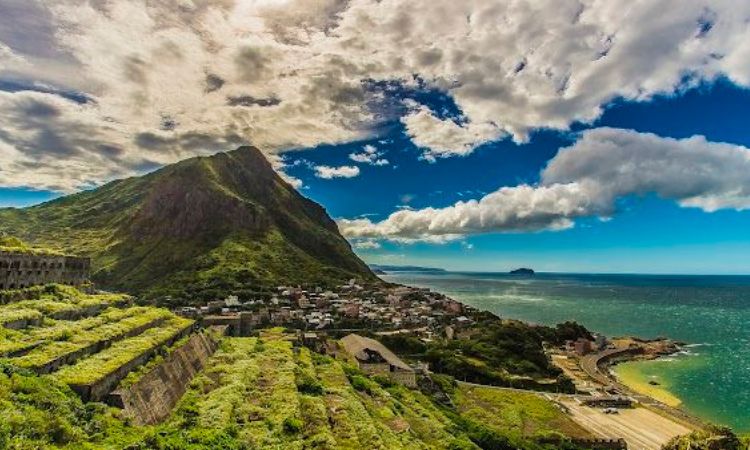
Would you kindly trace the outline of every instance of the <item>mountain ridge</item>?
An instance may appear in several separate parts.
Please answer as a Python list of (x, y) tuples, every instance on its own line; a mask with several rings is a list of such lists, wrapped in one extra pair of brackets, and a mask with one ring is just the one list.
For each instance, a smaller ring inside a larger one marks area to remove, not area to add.
[(0, 232), (16, 236), (30, 243), (93, 257), (94, 282), (104, 287), (155, 296), (193, 296), (208, 298), (235, 290), (253, 292), (286, 283), (333, 284), (349, 278), (376, 279), (368, 267), (355, 254), (323, 207), (300, 194), (280, 177), (257, 148), (245, 146), (236, 150), (207, 157), (190, 158), (142, 176), (113, 181), (93, 190), (82, 192), (23, 209), (0, 209)]

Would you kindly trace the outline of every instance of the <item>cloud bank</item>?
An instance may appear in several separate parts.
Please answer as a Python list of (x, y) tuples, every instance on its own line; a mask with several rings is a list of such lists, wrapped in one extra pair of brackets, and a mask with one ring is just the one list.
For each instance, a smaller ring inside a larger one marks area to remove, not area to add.
[[(424, 149), (426, 159), (468, 154), (484, 142), (509, 136), (521, 142), (537, 127), (565, 129), (574, 121), (594, 121), (612, 99), (644, 100), (722, 75), (743, 86), (750, 86), (750, 3), (727, 0), (662, 1), (564, 0), (455, 1), (449, 0), (106, 0), (4, 0), (0, 20), (0, 116), (2, 120), (0, 184), (71, 191), (191, 156), (216, 152), (249, 142), (271, 155), (291, 149), (370, 138), (382, 121), (401, 120), (413, 142)], [(388, 107), (394, 101), (372, 81), (387, 81), (418, 88), (419, 83), (449, 95), (462, 113), (450, 118), (412, 101), (402, 109)], [(26, 85), (24, 90), (2, 88), (8, 82)]]
[(386, 239), (401, 242), (453, 240), (471, 234), (498, 232), (522, 232), (565, 229), (573, 226), (575, 219), (596, 216), (606, 218), (616, 213), (616, 200), (631, 195), (655, 194), (662, 198), (676, 201), (684, 207), (696, 207), (708, 212), (724, 209), (750, 210), (750, 149), (730, 144), (708, 142), (704, 137), (698, 136), (678, 140), (624, 129), (600, 128), (584, 132), (576, 143), (560, 151), (542, 172), (539, 184), (504, 187), (477, 200), (462, 201), (448, 207), (396, 211), (383, 221), (374, 222), (366, 218), (339, 220), (339, 227), (344, 235), (353, 239)]

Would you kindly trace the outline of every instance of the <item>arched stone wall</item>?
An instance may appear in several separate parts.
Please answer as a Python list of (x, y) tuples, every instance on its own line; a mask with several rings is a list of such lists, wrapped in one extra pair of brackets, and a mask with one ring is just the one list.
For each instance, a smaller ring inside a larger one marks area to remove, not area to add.
[(39, 285), (54, 283), (73, 285), (80, 285), (88, 281), (90, 270), (90, 259), (78, 257), (49, 255), (39, 255), (10, 252), (0, 252), (0, 290), (11, 289), (19, 289)]

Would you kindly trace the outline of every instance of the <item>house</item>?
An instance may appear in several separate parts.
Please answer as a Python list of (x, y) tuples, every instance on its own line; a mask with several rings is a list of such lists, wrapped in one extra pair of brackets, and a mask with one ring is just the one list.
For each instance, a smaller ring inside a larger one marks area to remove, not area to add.
[(584, 338), (580, 338), (575, 341), (574, 346), (575, 351), (577, 355), (583, 356), (588, 354), (592, 352), (593, 348), (592, 343), (590, 340)]
[(350, 334), (341, 339), (341, 344), (346, 351), (355, 359), (357, 364), (360, 369), (369, 375), (384, 375), (389, 377), (393, 381), (403, 384), (408, 387), (416, 387), (416, 373), (411, 367), (400, 359), (386, 347), (378, 341), (355, 334)]
[(302, 345), (308, 348), (313, 351), (320, 353), (326, 353), (326, 342), (325, 335), (320, 334), (312, 332), (306, 332), (300, 331), (298, 337)]

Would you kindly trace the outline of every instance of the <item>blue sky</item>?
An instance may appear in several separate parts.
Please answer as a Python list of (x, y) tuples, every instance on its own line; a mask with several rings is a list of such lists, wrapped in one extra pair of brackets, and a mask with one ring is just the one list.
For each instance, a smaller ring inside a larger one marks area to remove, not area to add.
[[(709, 274), (750, 274), (750, 212), (720, 211), (709, 213), (693, 208), (681, 208), (672, 201), (651, 195), (630, 197), (619, 206), (620, 213), (607, 222), (596, 219), (583, 220), (570, 230), (527, 233), (490, 233), (443, 245), (382, 243), (380, 249), (362, 249), (357, 252), (366, 260), (374, 263), (421, 264), (458, 270), (503, 271), (519, 266), (528, 266), (547, 271), (578, 272), (690, 273)], [(376, 139), (339, 146), (326, 146), (287, 155), (290, 160), (305, 159), (316, 165), (341, 165), (350, 163), (348, 155), (371, 143), (381, 149), (392, 165), (383, 167), (362, 166), (361, 175), (355, 178), (327, 180), (318, 178), (307, 168), (300, 166), (287, 171), (304, 181), (303, 193), (324, 205), (333, 217), (353, 217), (365, 215), (381, 220), (404, 203), (416, 208), (448, 206), (460, 200), (479, 197), (502, 186), (537, 182), (541, 170), (561, 146), (569, 145), (574, 139), (570, 132), (539, 131), (526, 144), (518, 145), (509, 140), (484, 145), (468, 156), (429, 163), (418, 159), (421, 153), (409, 140), (400, 124), (394, 124), (391, 129)], [(704, 135), (710, 140), (750, 146), (750, 91), (720, 79), (680, 93), (643, 102), (616, 101), (607, 106), (606, 112), (596, 123), (575, 126), (576, 130), (606, 126), (631, 129), (677, 138)]]
[[(582, 272), (695, 273), (750, 273), (750, 213), (727, 210), (708, 213), (695, 208), (684, 208), (654, 195), (629, 197), (618, 204), (618, 214), (608, 221), (591, 218), (579, 220), (573, 228), (560, 231), (489, 233), (471, 236), (446, 244), (380, 242), (381, 248), (356, 250), (366, 261), (374, 263), (417, 264), (472, 271), (502, 271), (519, 266), (529, 266), (545, 271)], [(287, 162), (306, 161), (310, 164), (288, 168), (286, 172), (304, 182), (303, 194), (321, 203), (335, 219), (365, 216), (377, 220), (383, 219), (396, 209), (408, 206), (416, 209), (449, 206), (460, 200), (476, 199), (503, 186), (538, 182), (540, 171), (559, 150), (575, 141), (575, 132), (536, 131), (527, 143), (519, 145), (508, 139), (484, 145), (468, 156), (427, 162), (419, 157), (423, 153), (411, 141), (397, 120), (384, 125), (375, 138), (342, 145), (320, 146), (284, 154)], [(605, 114), (593, 124), (575, 124), (574, 131), (604, 126), (629, 129), (677, 138), (703, 135), (711, 141), (750, 146), (750, 133), (747, 120), (750, 115), (750, 91), (723, 79), (678, 93), (643, 102), (616, 101), (607, 106)], [(349, 154), (360, 152), (365, 145), (374, 145), (391, 164), (384, 166), (360, 165), (360, 176), (352, 178), (320, 179), (309, 166), (352, 164)], [(50, 191), (0, 187), (0, 205), (18, 207), (46, 201), (60, 194)], [(441, 106), (446, 100), (436, 93), (422, 93), (422, 101)]]
[(659, 2), (539, 0), (505, 2), (438, 0), (250, 0), (158, 2), (147, 0), (112, 0), (105, 2), (5, 0), (0, 18), (0, 206), (23, 207), (194, 157), (252, 144), (261, 149), (279, 173), (308, 196), (324, 205), (357, 251), (367, 262), (437, 266), (449, 269), (503, 271), (523, 265), (551, 272), (750, 273), (750, 126), (750, 3), (727, 0), (663, 0)]

